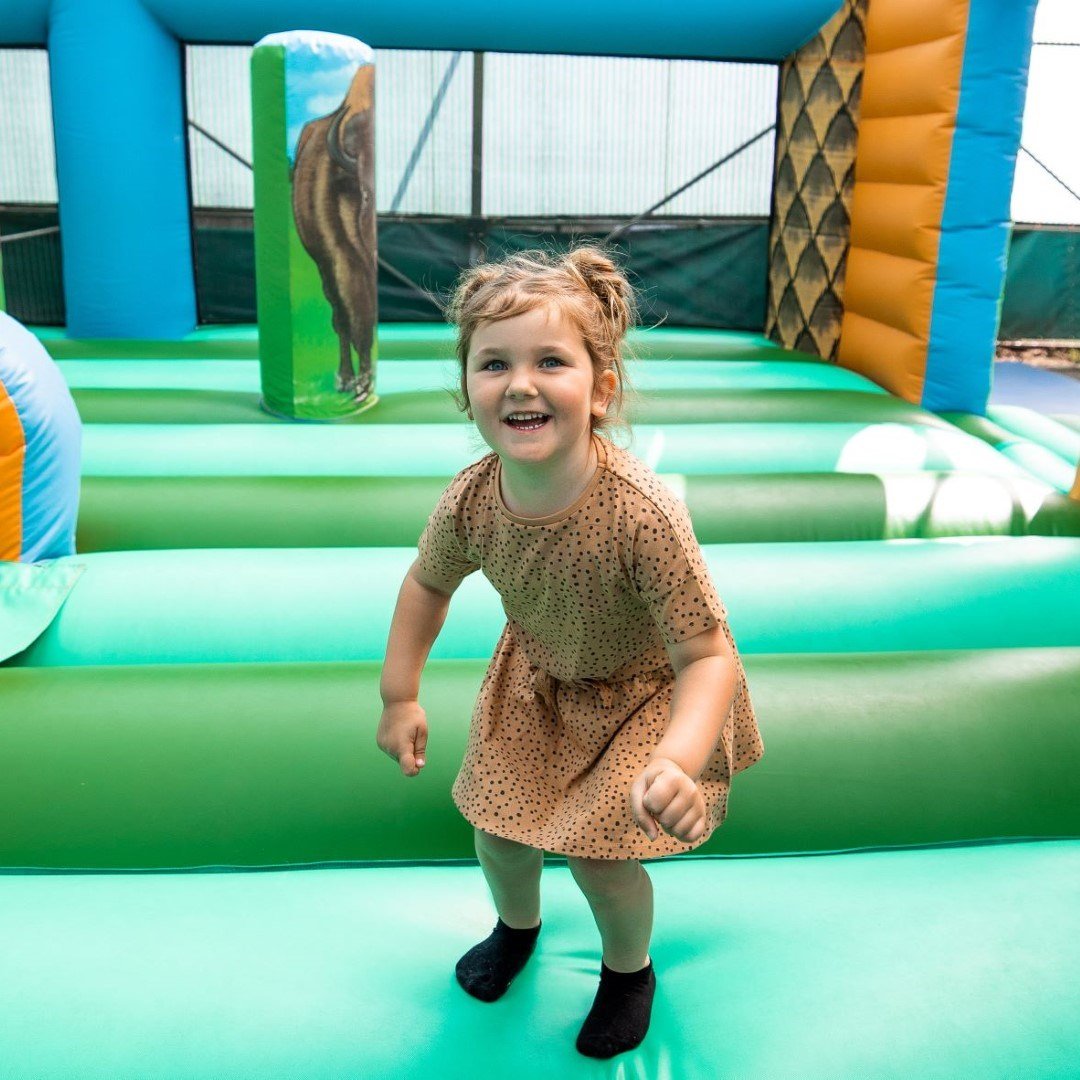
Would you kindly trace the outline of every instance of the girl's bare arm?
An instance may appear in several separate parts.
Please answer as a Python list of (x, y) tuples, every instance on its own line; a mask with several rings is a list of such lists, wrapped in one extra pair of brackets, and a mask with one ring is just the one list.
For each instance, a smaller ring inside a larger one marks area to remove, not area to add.
[(380, 683), (383, 708), (376, 736), (377, 746), (398, 763), (404, 776), (416, 777), (426, 763), (428, 729), (425, 712), (418, 700), (420, 677), (432, 645), (444, 622), (452, 592), (440, 583), (427, 580), (414, 561), (402, 584), (392, 619)]
[(384, 704), (417, 700), (421, 673), (434, 642), (443, 626), (452, 595), (426, 579), (415, 562), (410, 567), (401, 586), (391, 624), (380, 683), (380, 691)]
[(650, 756), (650, 761), (661, 757), (673, 761), (695, 781), (700, 777), (719, 742), (721, 731), (737, 691), (737, 673), (731, 648), (718, 626), (668, 648), (676, 676), (669, 724), (663, 737)]

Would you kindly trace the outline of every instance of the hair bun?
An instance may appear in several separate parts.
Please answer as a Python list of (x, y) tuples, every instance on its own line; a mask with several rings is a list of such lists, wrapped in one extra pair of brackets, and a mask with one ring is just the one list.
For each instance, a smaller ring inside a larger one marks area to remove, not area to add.
[(600, 247), (592, 244), (585, 244), (569, 251), (563, 258), (564, 265), (576, 272), (601, 304), (619, 339), (625, 334), (633, 319), (632, 294), (626, 277), (607, 252)]

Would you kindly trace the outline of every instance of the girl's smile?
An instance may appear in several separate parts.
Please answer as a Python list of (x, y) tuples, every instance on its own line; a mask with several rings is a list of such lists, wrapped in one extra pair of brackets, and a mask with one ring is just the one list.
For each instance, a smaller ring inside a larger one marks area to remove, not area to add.
[(538, 431), (546, 423), (551, 419), (548, 415), (541, 414), (514, 413), (505, 421), (512, 430), (521, 433)]

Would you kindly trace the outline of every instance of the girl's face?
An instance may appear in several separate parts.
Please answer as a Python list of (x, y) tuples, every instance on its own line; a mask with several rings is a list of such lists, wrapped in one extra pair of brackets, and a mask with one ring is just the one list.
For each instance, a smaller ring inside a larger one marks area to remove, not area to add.
[(593, 365), (578, 328), (556, 305), (545, 305), (511, 318), (480, 323), (472, 335), (466, 369), (466, 387), (475, 423), (485, 442), (501, 457), (536, 464), (559, 458), (569, 460), (589, 442), (592, 416), (603, 417), (617, 381), (613, 372), (607, 370), (594, 380)]

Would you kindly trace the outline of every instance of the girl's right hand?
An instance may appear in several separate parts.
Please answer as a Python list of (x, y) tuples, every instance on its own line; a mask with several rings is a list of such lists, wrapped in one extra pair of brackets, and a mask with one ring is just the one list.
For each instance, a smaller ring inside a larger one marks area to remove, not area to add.
[(384, 705), (376, 739), (378, 747), (397, 762), (405, 776), (417, 776), (425, 763), (428, 731), (425, 711), (417, 701), (401, 701)]

